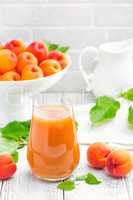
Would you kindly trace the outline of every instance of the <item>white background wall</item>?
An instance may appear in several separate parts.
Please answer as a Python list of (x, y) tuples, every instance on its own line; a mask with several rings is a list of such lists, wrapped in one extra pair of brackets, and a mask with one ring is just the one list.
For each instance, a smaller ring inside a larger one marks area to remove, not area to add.
[(87, 45), (93, 45), (97, 46), (101, 43), (111, 40), (117, 40), (131, 38), (133, 37), (133, 0), (0, 0), (0, 40), (4, 41), (9, 40), (13, 38), (21, 38), (26, 41), (30, 41), (36, 39), (46, 39), (55, 42), (63, 44), (67, 44), (71, 46), (71, 49), (70, 53), (72, 57), (72, 67), (70, 71), (63, 80), (58, 83), (55, 87), (50, 90), (55, 91), (80, 91), (84, 89), (85, 85), (78, 68), (78, 59), (81, 49)]

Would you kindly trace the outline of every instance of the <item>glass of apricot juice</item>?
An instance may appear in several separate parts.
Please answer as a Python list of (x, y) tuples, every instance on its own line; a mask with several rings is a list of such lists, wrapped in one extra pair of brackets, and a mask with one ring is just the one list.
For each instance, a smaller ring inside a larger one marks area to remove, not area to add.
[(32, 118), (30, 134), (28, 144), (27, 158), (31, 169), (33, 174), (37, 177), (44, 180), (51, 181), (56, 181), (65, 179), (69, 177), (78, 164), (80, 156), (79, 149), (79, 145), (77, 139), (76, 127), (75, 122), (73, 110), (71, 106), (63, 105), (46, 105), (40, 104), (42, 105), (33, 105), (33, 114)]

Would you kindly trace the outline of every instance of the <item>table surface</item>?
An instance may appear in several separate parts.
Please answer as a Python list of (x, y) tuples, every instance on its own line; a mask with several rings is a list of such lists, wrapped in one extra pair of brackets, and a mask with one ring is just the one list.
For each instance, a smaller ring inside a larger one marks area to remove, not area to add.
[[(78, 182), (75, 190), (69, 192), (65, 192), (57, 189), (57, 183), (50, 183), (39, 180), (32, 176), (27, 163), (26, 156), (26, 148), (19, 150), (19, 157), (18, 168), (17, 172), (13, 178), (9, 180), (0, 182), (0, 200), (43, 200), (41, 199), (48, 200), (79, 200), (83, 199), (102, 200), (133, 200), (133, 172), (128, 177), (120, 179), (115, 179), (110, 177), (103, 171), (99, 170), (95, 170), (87, 166), (86, 159), (86, 153), (87, 145), (80, 145), (80, 151), (81, 157), (80, 162), (78, 167), (73, 174), (73, 176), (77, 175), (81, 175), (89, 171), (96, 175), (102, 182), (101, 184), (97, 185), (88, 185), (83, 182)], [(46, 102), (50, 102), (78, 104), (86, 104), (87, 102), (92, 100), (88, 94), (83, 92), (79, 94), (75, 93), (60, 93), (62, 94), (57, 93), (53, 94), (49, 93), (44, 95)]]

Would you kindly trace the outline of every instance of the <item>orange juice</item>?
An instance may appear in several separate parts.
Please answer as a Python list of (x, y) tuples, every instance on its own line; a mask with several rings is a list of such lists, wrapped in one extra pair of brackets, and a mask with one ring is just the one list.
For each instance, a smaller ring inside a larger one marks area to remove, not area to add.
[(70, 110), (67, 106), (61, 106), (41, 106), (35, 109), (33, 113), (31, 130), (28, 145), (28, 152), (27, 156), (29, 164), (34, 175), (42, 179), (47, 180), (60, 180), (69, 177), (78, 164), (80, 155), (79, 154), (79, 146), (77, 140), (75, 122), (73, 118), (72, 114)]

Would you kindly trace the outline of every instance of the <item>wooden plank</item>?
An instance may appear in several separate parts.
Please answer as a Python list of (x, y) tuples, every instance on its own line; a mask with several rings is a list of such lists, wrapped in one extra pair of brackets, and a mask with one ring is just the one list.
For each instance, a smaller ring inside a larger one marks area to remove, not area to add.
[(95, 170), (87, 166), (86, 159), (86, 148), (88, 147), (83, 146), (80, 148), (81, 152), (81, 158), (79, 166), (75, 172), (73, 176), (80, 175), (81, 175), (88, 172), (88, 171), (92, 173), (98, 178), (103, 181), (102, 182), (102, 183), (98, 185), (88, 185), (83, 182), (78, 182), (78, 184), (75, 190), (69, 192), (65, 192), (64, 198), (66, 199), (64, 200), (79, 200), (83, 199), (102, 200), (129, 200), (127, 188), (125, 184), (124, 179), (117, 179), (109, 177), (103, 170)]
[(125, 179), (125, 184), (127, 188), (128, 194), (129, 199), (132, 200), (133, 200), (133, 170), (130, 175)]
[(3, 183), (3, 181), (0, 181), (0, 198), (1, 196), (2, 189)]
[(63, 200), (63, 192), (57, 189), (57, 183), (50, 183), (42, 181), (36, 178), (32, 175), (31, 174), (27, 163), (26, 156), (26, 149), (24, 149), (20, 151), (18, 168), (17, 172), (13, 178), (7, 181), (4, 181), (0, 198), (2, 200), (34, 200), (32, 199), (40, 200), (44, 199), (45, 200), (53, 200), (51, 199), (58, 200)]

